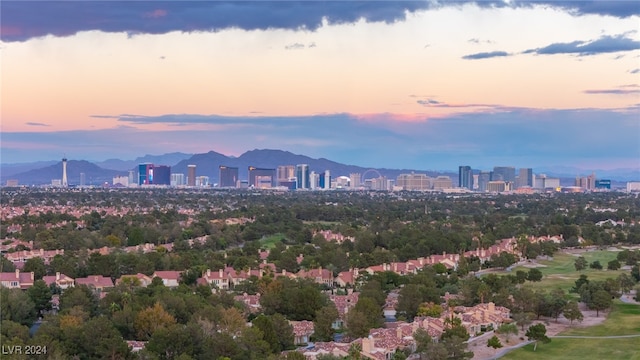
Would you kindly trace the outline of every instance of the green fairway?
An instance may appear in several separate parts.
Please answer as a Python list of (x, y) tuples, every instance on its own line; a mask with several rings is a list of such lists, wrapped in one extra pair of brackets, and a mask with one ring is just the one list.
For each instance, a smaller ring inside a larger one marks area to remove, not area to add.
[[(607, 263), (616, 258), (618, 252), (598, 250), (596, 251), (591, 251), (580, 254), (585, 257), (589, 264), (596, 260), (600, 262), (604, 270), (597, 270), (588, 268), (579, 272), (575, 270), (574, 263), (578, 256), (574, 256), (566, 253), (556, 253), (552, 260), (542, 260), (537, 263), (545, 266), (537, 268), (542, 272), (544, 276), (541, 282), (526, 282), (535, 289), (550, 289), (561, 288), (568, 292), (574, 286), (575, 282), (581, 274), (587, 275), (589, 280), (593, 280), (602, 281), (608, 278), (615, 278), (625, 271), (620, 270), (614, 271), (606, 270)], [(520, 266), (513, 269), (511, 274), (518, 270), (529, 271), (528, 267)]]
[(552, 342), (547, 344), (539, 344), (535, 352), (533, 350), (533, 343), (521, 348), (513, 351), (501, 358), (506, 360), (551, 359), (564, 359), (599, 360), (603, 359), (636, 360), (640, 359), (640, 338), (622, 338), (618, 339), (552, 339)]
[[(533, 352), (533, 343), (524, 347), (510, 352), (502, 358), (507, 360), (534, 359), (634, 359), (640, 359), (640, 337), (635, 338), (589, 339), (554, 338), (549, 344), (538, 344), (537, 350)], [(571, 329), (560, 334), (566, 336), (610, 336), (640, 334), (640, 305), (625, 304), (616, 301), (607, 319), (602, 324), (590, 327)]]

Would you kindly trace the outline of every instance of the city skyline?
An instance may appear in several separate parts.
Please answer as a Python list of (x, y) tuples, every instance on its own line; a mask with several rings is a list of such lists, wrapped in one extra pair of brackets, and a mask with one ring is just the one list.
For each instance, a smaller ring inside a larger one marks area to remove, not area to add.
[[(430, 2), (144, 2), (122, 3), (53, 1), (37, 7), (21, 2), (1, 2), (2, 100), (2, 164), (58, 159), (64, 155), (94, 161), (176, 151), (203, 153), (213, 150), (236, 156), (253, 149), (279, 149), (360, 166), (454, 171), (460, 164), (478, 168), (517, 164), (526, 168), (561, 165), (595, 169), (640, 168), (640, 35), (637, 27), (640, 11), (634, 2), (557, 3), (553, 2), (492, 2), (441, 4)], [(44, 13), (52, 15), (47, 23), (40, 20)]]

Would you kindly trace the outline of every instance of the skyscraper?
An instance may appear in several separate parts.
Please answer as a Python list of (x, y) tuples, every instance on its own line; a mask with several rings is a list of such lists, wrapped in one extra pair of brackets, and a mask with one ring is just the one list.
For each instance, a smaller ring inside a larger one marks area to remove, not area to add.
[(67, 158), (65, 157), (63, 157), (62, 162), (63, 168), (63, 172), (61, 186), (66, 188), (67, 186), (68, 188), (67, 175)]
[(158, 185), (165, 185), (169, 186), (171, 184), (170, 179), (171, 181), (171, 167), (166, 165), (154, 165), (153, 167), (154, 171), (154, 175), (155, 177), (153, 181), (153, 184)]
[(499, 181), (501, 180), (507, 182), (515, 183), (515, 167), (494, 167), (492, 181)]
[(187, 185), (190, 186), (196, 186), (196, 165), (188, 165), (187, 181)]
[(279, 185), (282, 182), (287, 182), (296, 177), (295, 171), (296, 169), (294, 165), (283, 165), (277, 167), (277, 181)]
[(261, 188), (265, 187), (267, 182), (270, 183), (270, 187), (274, 187), (276, 179), (276, 169), (258, 168), (254, 166), (248, 166), (248, 186), (250, 187)]
[(296, 168), (297, 188), (300, 189), (309, 189), (310, 187), (310, 175), (309, 168), (308, 164), (300, 164), (296, 166)]
[(219, 168), (219, 187), (235, 187), (238, 179), (238, 167), (230, 167), (222, 165)]
[(361, 174), (359, 173), (351, 173), (349, 177), (350, 181), (350, 187), (353, 188), (357, 188), (361, 186)]
[(470, 166), (459, 166), (459, 187), (466, 188), (470, 190), (474, 189), (473, 188), (473, 174), (472, 170)]
[(517, 188), (526, 187), (533, 187), (533, 173), (532, 168), (520, 168), (519, 171), (518, 179), (517, 184)]
[(492, 177), (492, 172), (485, 171), (481, 171), (478, 175), (478, 188), (477, 190), (482, 192), (487, 191), (487, 186), (490, 181), (491, 181)]
[(84, 172), (81, 172), (80, 175), (80, 186), (83, 187), (86, 185), (86, 176)]
[(153, 183), (153, 164), (149, 163), (143, 163), (138, 165), (138, 185), (148, 185)]

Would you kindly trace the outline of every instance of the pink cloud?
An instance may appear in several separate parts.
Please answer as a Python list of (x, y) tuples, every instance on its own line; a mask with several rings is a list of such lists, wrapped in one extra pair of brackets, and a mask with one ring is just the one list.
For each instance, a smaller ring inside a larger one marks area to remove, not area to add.
[(162, 9), (157, 9), (155, 10), (150, 12), (144, 13), (143, 17), (148, 18), (158, 18), (165, 17), (168, 13), (166, 10)]

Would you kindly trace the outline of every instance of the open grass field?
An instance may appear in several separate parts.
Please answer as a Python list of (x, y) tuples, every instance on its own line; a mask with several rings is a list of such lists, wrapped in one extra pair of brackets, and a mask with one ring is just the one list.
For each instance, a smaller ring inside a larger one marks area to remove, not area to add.
[(286, 237), (282, 233), (279, 233), (263, 237), (260, 241), (260, 247), (262, 248), (269, 249), (269, 250), (274, 248), (276, 243), (281, 241), (281, 240)]
[[(603, 270), (596, 270), (588, 268), (579, 272), (575, 271), (574, 263), (578, 256), (559, 252), (554, 255), (553, 260), (542, 260), (537, 262), (545, 267), (537, 268), (542, 272), (544, 276), (541, 282), (526, 282), (535, 289), (541, 288), (546, 289), (550, 289), (561, 288), (568, 292), (574, 286), (575, 282), (581, 274), (587, 275), (589, 280), (593, 280), (602, 281), (608, 278), (615, 278), (625, 271), (620, 270), (616, 271), (605, 270), (608, 262), (615, 259), (618, 253), (614, 251), (597, 250), (585, 252), (580, 255), (585, 257), (589, 264), (597, 259), (603, 266)], [(518, 270), (528, 271), (530, 269), (521, 265), (512, 270), (512, 273)]]
[[(500, 359), (506, 360), (535, 359), (608, 359), (615, 360), (619, 359), (636, 360), (640, 359), (640, 336), (635, 338), (597, 339), (573, 339), (553, 338), (549, 344), (540, 344), (534, 353), (532, 343), (519, 349), (510, 352)], [(640, 334), (640, 305), (626, 304), (616, 301), (608, 317), (602, 324), (584, 328), (570, 329), (557, 335), (566, 336), (611, 336)]]
[[(522, 348), (512, 351), (501, 358), (506, 360), (551, 359), (579, 359), (583, 360), (598, 359), (617, 359), (640, 360), (640, 338), (589, 339), (579, 339), (553, 338), (550, 344), (538, 344), (537, 350), (533, 352), (533, 344), (527, 345)], [(571, 329), (558, 335), (599, 336), (608, 336), (640, 334), (640, 305), (624, 304), (619, 301), (616, 301), (607, 319), (600, 325), (584, 328)]]
[(639, 338), (622, 338), (618, 339), (553, 339), (551, 343), (545, 344), (539, 344), (535, 352), (533, 350), (533, 343), (522, 348), (512, 351), (500, 359), (508, 360), (519, 360), (540, 359), (551, 360), (556, 359), (560, 360), (565, 359), (596, 360), (636, 360), (640, 359)]

